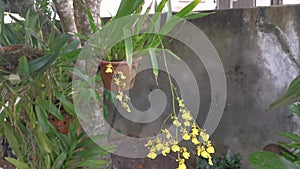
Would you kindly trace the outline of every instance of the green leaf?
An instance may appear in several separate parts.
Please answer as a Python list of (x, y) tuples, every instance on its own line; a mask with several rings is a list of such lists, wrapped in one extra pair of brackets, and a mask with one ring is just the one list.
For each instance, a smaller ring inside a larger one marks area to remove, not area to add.
[(57, 39), (55, 42), (55, 44), (51, 50), (53, 52), (58, 52), (69, 43), (67, 43), (72, 37), (72, 35), (70, 34), (64, 34), (58, 38)]
[(74, 106), (71, 102), (66, 99), (64, 95), (60, 93), (56, 93), (56, 96), (58, 100), (59, 100), (63, 107), (65, 111), (71, 115), (75, 116), (75, 111)]
[(95, 142), (102, 140), (104, 137), (105, 139), (105, 135), (95, 135), (97, 136), (92, 136), (88, 138), (86, 138), (79, 143), (77, 145), (77, 149), (80, 149), (85, 147), (88, 146), (95, 144)]
[(158, 72), (159, 74), (158, 69), (158, 64), (155, 51), (153, 48), (149, 48), (149, 52), (151, 60), (152, 65), (153, 73), (155, 76), (156, 77), (158, 77)]
[(51, 148), (49, 140), (47, 136), (40, 125), (37, 128), (37, 138), (39, 145), (40, 149), (44, 151), (49, 154), (50, 154), (52, 150), (52, 146)]
[(285, 158), (273, 153), (269, 152), (257, 152), (249, 155), (249, 160), (251, 164), (254, 169), (298, 169), (299, 166), (294, 164), (290, 161), (286, 160)]
[(126, 60), (127, 62), (131, 67), (132, 63), (132, 59), (133, 49), (132, 42), (131, 31), (129, 29), (125, 28), (123, 30), (124, 36), (125, 48), (126, 56)]
[[(12, 149), (17, 157), (19, 158), (23, 157), (22, 156), (20, 149), (20, 144), (17, 139), (15, 135), (16, 133), (13, 129), (11, 125), (12, 124), (5, 123), (4, 128), (4, 133)], [(23, 159), (19, 159), (21, 160)]]
[(47, 55), (36, 59), (32, 61), (29, 63), (30, 71), (31, 73), (36, 71), (41, 74), (55, 61), (58, 56), (58, 53), (56, 53), (52, 55)]
[(16, 168), (21, 169), (31, 169), (28, 164), (25, 163), (13, 158), (7, 157), (4, 159), (6, 160), (15, 166)]
[(87, 13), (91, 28), (92, 28), (93, 33), (96, 33), (98, 29), (97, 30), (97, 26), (94, 21), (93, 17), (89, 8), (87, 4), (86, 6), (86, 13)]
[(143, 3), (143, 0), (122, 0), (119, 7), (116, 15), (114, 19), (120, 18), (125, 16), (133, 14)]
[(35, 105), (35, 109), (37, 116), (38, 121), (41, 126), (43, 130), (43, 131), (47, 133), (49, 130), (49, 123), (47, 118), (46, 113), (39, 105)]
[(51, 168), (52, 169), (61, 169), (62, 166), (65, 159), (66, 159), (67, 155), (67, 153), (63, 152), (55, 159), (55, 160)]
[(295, 103), (293, 104), (292, 104), (288, 106), (290, 110), (294, 113), (299, 117), (300, 117), (300, 104), (296, 103)]
[(202, 13), (196, 12), (194, 13), (190, 13), (190, 14), (185, 16), (184, 18), (188, 20), (201, 18), (215, 13), (215, 12)]
[(22, 56), (19, 61), (18, 70), (20, 76), (22, 80), (28, 81), (27, 80), (29, 79), (30, 75), (30, 71), (29, 64), (26, 57), (24, 56)]
[(286, 145), (287, 148), (291, 148), (300, 149), (300, 142), (292, 142), (294, 143), (290, 143)]
[(298, 76), (292, 81), (286, 93), (281, 97), (275, 101), (271, 103), (270, 107), (268, 108), (275, 108), (283, 106), (286, 106), (296, 102), (300, 100), (300, 76)]
[(168, 0), (162, 0), (159, 4), (155, 9), (156, 14), (157, 13), (161, 13), (164, 8), (166, 3)]
[(108, 163), (108, 162), (103, 160), (99, 160), (95, 159), (96, 160), (85, 160), (78, 163), (73, 167), (86, 167), (93, 168), (97, 167), (98, 168)]
[(278, 132), (277, 134), (280, 136), (284, 137), (296, 142), (300, 142), (300, 137), (298, 135), (288, 132)]
[(65, 54), (64, 56), (69, 59), (73, 59), (77, 56), (78, 56), (81, 51), (81, 49), (75, 49), (77, 50), (73, 50)]
[(193, 1), (181, 10), (176, 14), (174, 15), (181, 18), (182, 18), (186, 16), (191, 13), (194, 8), (202, 1), (200, 0), (193, 0)]
[(40, 107), (48, 112), (53, 115), (60, 120), (63, 120), (64, 117), (60, 113), (59, 109), (52, 103), (47, 100), (41, 99), (37, 101), (39, 102), (38, 103)]

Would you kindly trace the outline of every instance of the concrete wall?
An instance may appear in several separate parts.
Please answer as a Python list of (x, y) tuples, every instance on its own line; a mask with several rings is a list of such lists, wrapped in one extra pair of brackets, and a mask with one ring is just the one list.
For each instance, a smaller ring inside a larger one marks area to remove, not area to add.
[[(222, 119), (218, 127), (212, 136), (212, 140), (216, 147), (216, 151), (220, 153), (227, 147), (244, 156), (242, 168), (250, 168), (247, 161), (248, 154), (255, 151), (260, 150), (268, 143), (275, 142), (281, 139), (275, 133), (279, 131), (290, 131), (299, 132), (300, 120), (285, 108), (266, 111), (270, 103), (283, 94), (291, 81), (300, 71), (300, 56), (299, 52), (300, 24), (299, 20), (300, 16), (300, 5), (294, 6), (287, 6), (260, 8), (223, 10), (218, 11), (214, 14), (204, 18), (190, 21), (203, 31), (208, 37), (216, 49), (224, 66), (227, 83), (227, 98), (226, 105)], [(210, 104), (210, 84), (207, 72), (199, 59), (189, 48), (178, 42), (173, 42), (170, 47), (172, 51), (176, 53), (191, 67), (198, 84), (201, 97), (201, 108), (199, 112), (198, 121), (201, 125), (205, 120)], [(160, 85), (157, 86), (153, 77), (151, 70), (144, 71), (137, 76), (136, 85), (130, 92), (133, 104), (138, 110), (145, 111), (149, 107), (148, 96), (151, 91), (155, 89), (159, 89), (164, 90), (168, 99), (170, 96), (168, 84), (163, 81), (168, 77), (162, 72), (158, 79)], [(128, 135), (138, 135), (144, 137), (156, 132), (160, 127), (159, 123), (163, 120), (166, 114), (170, 112), (171, 102), (168, 102), (163, 116), (157, 120), (149, 124), (138, 124), (130, 122), (121, 116), (117, 116), (115, 122), (115, 127)], [(186, 84), (189, 85), (189, 80), (187, 76)]]
[[(246, 161), (248, 154), (254, 151), (259, 150), (265, 145), (271, 142), (276, 142), (278, 139), (275, 132), (282, 131), (294, 131), (299, 133), (299, 124), (300, 120), (284, 107), (276, 110), (266, 111), (270, 103), (283, 94), (292, 79), (299, 74), (300, 68), (299, 37), (300, 39), (300, 5), (295, 6), (288, 6), (261, 8), (243, 9), (238, 9), (219, 11), (215, 14), (202, 19), (191, 21), (207, 35), (215, 47), (219, 54), (225, 69), (227, 81), (227, 87), (228, 91), (226, 108), (219, 126), (213, 135), (213, 139), (218, 148), (228, 146), (236, 152), (240, 152)], [(180, 53), (186, 53), (182, 49)], [(245, 160), (243, 164), (248, 165)], [(245, 165), (241, 168), (248, 168)]]

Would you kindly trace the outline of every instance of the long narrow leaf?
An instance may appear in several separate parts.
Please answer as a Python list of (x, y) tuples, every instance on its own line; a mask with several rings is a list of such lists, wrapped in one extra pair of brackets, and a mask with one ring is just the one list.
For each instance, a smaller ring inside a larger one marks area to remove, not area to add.
[(30, 71), (29, 64), (26, 57), (24, 56), (23, 55), (20, 59), (18, 67), (18, 71), (21, 78), (21, 79), (26, 81), (28, 80), (30, 75)]
[(94, 33), (96, 33), (98, 29), (97, 30), (97, 25), (95, 24), (94, 19), (90, 10), (87, 4), (86, 7), (86, 13), (87, 13), (90, 25), (93, 32)]
[(59, 109), (52, 103), (47, 100), (42, 99), (38, 101), (39, 106), (48, 112), (53, 115), (60, 120), (63, 120), (63, 116), (59, 113)]
[(153, 48), (149, 48), (149, 52), (151, 60), (152, 65), (153, 73), (155, 76), (156, 77), (158, 77), (158, 72), (159, 74), (158, 69), (158, 64), (156, 54), (154, 49)]
[(287, 92), (281, 97), (272, 103), (271, 104), (269, 108), (276, 108), (282, 106), (286, 106), (296, 102), (300, 100), (300, 76), (298, 76), (292, 81), (289, 87)]
[(166, 3), (167, 3), (168, 0), (162, 0), (159, 4), (155, 9), (156, 14), (157, 13), (161, 13), (164, 8)]
[(124, 28), (123, 31), (124, 36), (125, 48), (126, 56), (126, 60), (129, 65), (132, 65), (132, 59), (133, 49), (132, 42), (131, 31), (128, 29)]
[(215, 12), (201, 13), (196, 12), (194, 13), (190, 13), (190, 14), (183, 17), (184, 18), (188, 20), (191, 19), (196, 19), (204, 17), (215, 13)]
[(12, 164), (19, 169), (31, 169), (27, 163), (26, 165), (26, 163), (13, 158), (7, 157), (4, 159), (6, 160)]
[(115, 19), (120, 18), (124, 16), (130, 15), (132, 14), (140, 7), (143, 2), (143, 0), (122, 0), (118, 9), (117, 13), (115, 17)]
[(43, 130), (43, 131), (47, 133), (49, 130), (49, 125), (48, 120), (46, 116), (46, 112), (38, 105), (35, 106), (35, 110), (36, 112), (38, 121), (41, 126)]
[(175, 16), (180, 17), (181, 17), (181, 18), (186, 16), (192, 12), (192, 10), (202, 1), (200, 0), (195, 0), (193, 1), (181, 10), (176, 14), (175, 15)]

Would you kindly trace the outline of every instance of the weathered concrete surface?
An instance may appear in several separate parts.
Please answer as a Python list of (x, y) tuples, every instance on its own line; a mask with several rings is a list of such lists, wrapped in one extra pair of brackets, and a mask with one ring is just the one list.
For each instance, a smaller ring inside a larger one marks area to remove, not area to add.
[(299, 52), (300, 24), (299, 20), (300, 16), (300, 5), (295, 6), (289, 6), (262, 8), (244, 9), (238, 9), (219, 11), (215, 14), (202, 19), (191, 21), (205, 33), (214, 45), (219, 54), (225, 69), (227, 81), (227, 103), (220, 125), (213, 135), (213, 139), (218, 149), (224, 146), (228, 146), (236, 152), (240, 152), (244, 157), (244, 166), (241, 168), (247, 168), (247, 158), (248, 154), (254, 151), (259, 150), (268, 143), (278, 141), (277, 131), (298, 131), (300, 120), (292, 115), (286, 108), (282, 108), (270, 111), (266, 111), (270, 103), (283, 94), (291, 80), (300, 72), (299, 62), (300, 56)]
[[(274, 110), (266, 111), (270, 103), (283, 94), (291, 80), (299, 73), (300, 69), (299, 43), (300, 33), (300, 5), (295, 6), (288, 6), (261, 8), (245, 9), (238, 9), (218, 11), (214, 14), (204, 18), (190, 21), (206, 34), (218, 52), (225, 69), (227, 84), (227, 100), (223, 117), (217, 129), (212, 136), (212, 140), (216, 147), (216, 151), (219, 153), (223, 151), (225, 147), (229, 147), (235, 152), (240, 153), (244, 156), (242, 168), (250, 168), (247, 159), (249, 153), (262, 149), (265, 144), (278, 141), (280, 138), (275, 133), (279, 131), (292, 131), (300, 133), (298, 130), (300, 120), (285, 108), (281, 108)], [(199, 112), (198, 120), (201, 125), (204, 121), (210, 106), (210, 84), (207, 72), (199, 59), (189, 48), (178, 42), (174, 42), (170, 47), (172, 51), (178, 54), (191, 68), (197, 80), (201, 97), (201, 108)], [(130, 92), (133, 104), (142, 111), (149, 108), (148, 96), (151, 91), (155, 89), (165, 90), (167, 98), (171, 97), (168, 91), (168, 84), (162, 81), (166, 79), (166, 75), (162, 73), (158, 80), (160, 85), (157, 86), (150, 70), (143, 72), (137, 76), (136, 85)], [(144, 137), (155, 134), (159, 128), (159, 124), (163, 119), (159, 119), (149, 124), (140, 124), (132, 123), (121, 116), (117, 116), (115, 122), (115, 127), (121, 130), (124, 134)], [(170, 103), (168, 102), (165, 112), (170, 112)], [(189, 80), (186, 78), (186, 85), (189, 85)]]

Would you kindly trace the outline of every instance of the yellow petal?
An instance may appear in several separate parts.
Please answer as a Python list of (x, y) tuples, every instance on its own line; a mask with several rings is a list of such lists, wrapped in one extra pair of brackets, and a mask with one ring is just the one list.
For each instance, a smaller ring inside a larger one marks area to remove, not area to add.
[(192, 141), (195, 145), (198, 145), (200, 142), (199, 141), (195, 136), (194, 138), (193, 136)]
[(184, 162), (184, 159), (181, 159), (179, 162), (178, 168), (176, 169), (187, 169), (187, 168)]
[(185, 151), (185, 153), (184, 151), (182, 155), (185, 159), (189, 159), (190, 155), (190, 153)]
[(207, 152), (213, 154), (211, 153), (215, 153), (214, 147), (211, 146), (206, 149)]
[(212, 166), (213, 164), (212, 159), (210, 157), (208, 160), (208, 164)]
[(123, 93), (121, 92), (120, 91), (116, 97), (116, 99), (118, 99), (121, 103), (123, 99)]
[(205, 158), (209, 158), (210, 156), (210, 154), (208, 152), (204, 151), (202, 151), (201, 154), (202, 157)]
[(157, 156), (158, 155), (154, 152), (149, 152), (147, 156), (147, 157), (151, 159), (155, 159)]
[(175, 152), (179, 152), (180, 151), (180, 147), (177, 145), (173, 145), (172, 147), (172, 151)]
[(188, 133), (184, 133), (186, 134), (183, 134), (182, 138), (185, 140), (190, 140), (190, 135)]
[(196, 128), (192, 128), (192, 133), (190, 134), (194, 135), (198, 135), (198, 129)]
[(110, 64), (109, 64), (105, 66), (107, 67), (106, 68), (105, 73), (112, 73), (113, 72), (112, 67), (114, 67)]
[(162, 150), (162, 155), (165, 156), (169, 153), (170, 153), (170, 148), (168, 147), (164, 147), (163, 152)]
[(157, 151), (163, 150), (164, 146), (162, 143), (158, 143), (155, 148), (156, 148)]
[(189, 127), (190, 125), (190, 121), (185, 121), (184, 124), (184, 126)]
[(148, 140), (148, 142), (144, 145), (147, 147), (151, 146), (153, 144), (152, 140)]
[(200, 134), (204, 142), (207, 142), (208, 141), (210, 136), (208, 134), (204, 133), (201, 132)]
[(192, 118), (190, 114), (188, 113), (183, 113), (182, 116), (183, 119), (186, 120), (191, 120)]

